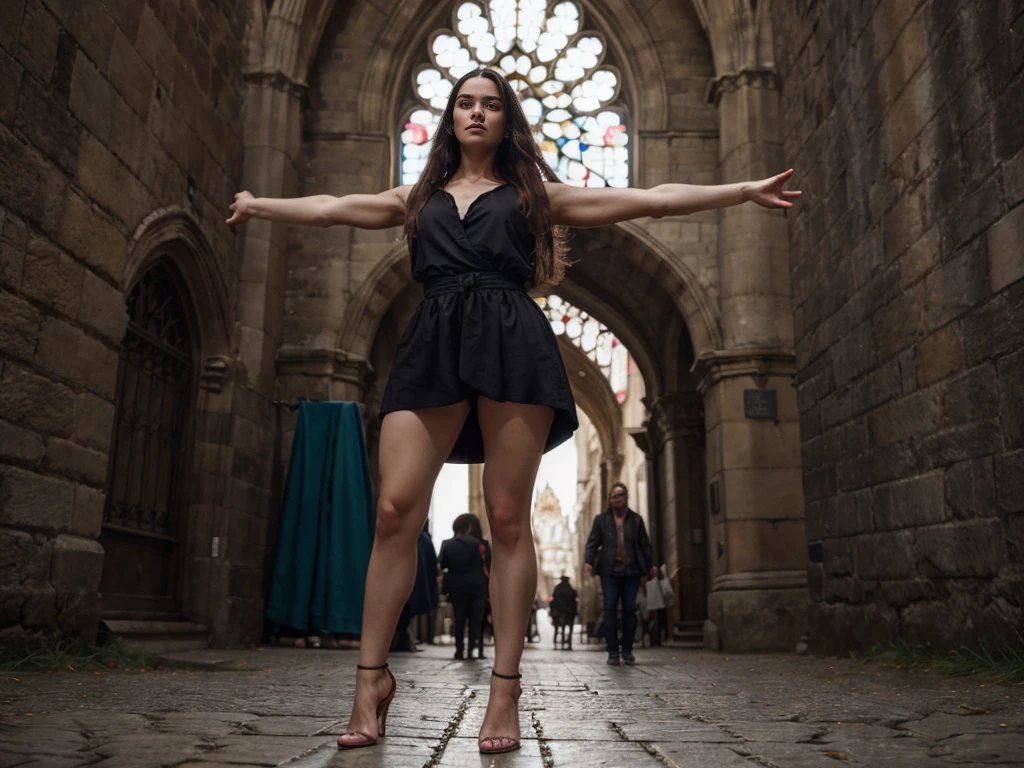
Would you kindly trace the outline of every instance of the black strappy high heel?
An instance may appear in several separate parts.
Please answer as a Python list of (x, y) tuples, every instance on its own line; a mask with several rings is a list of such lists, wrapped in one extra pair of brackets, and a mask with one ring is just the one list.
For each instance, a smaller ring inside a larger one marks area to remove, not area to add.
[[(521, 746), (519, 738), (502, 737), (483, 737), (478, 742), (479, 752), (482, 754), (494, 754), (510, 752), (519, 749)], [(518, 674), (510, 676), (503, 675), (496, 672), (492, 668), (492, 676), (508, 680), (521, 680), (523, 674)], [(517, 705), (522, 692), (521, 684), (517, 686), (517, 691), (515, 698)], [(483, 744), (485, 742), (492, 742), (491, 746), (486, 748)]]
[[(355, 731), (347, 732), (338, 738), (338, 746), (339, 750), (349, 749), (372, 746), (376, 744), (379, 739), (385, 737), (387, 713), (397, 689), (397, 682), (387, 663), (379, 666), (369, 666), (357, 665), (357, 669), (370, 671), (385, 669), (391, 679), (391, 689), (387, 696), (377, 704), (376, 714), (378, 729), (378, 736), (372, 738), (366, 733)], [(342, 742), (345, 738), (351, 736), (360, 737), (361, 740), (356, 741)]]

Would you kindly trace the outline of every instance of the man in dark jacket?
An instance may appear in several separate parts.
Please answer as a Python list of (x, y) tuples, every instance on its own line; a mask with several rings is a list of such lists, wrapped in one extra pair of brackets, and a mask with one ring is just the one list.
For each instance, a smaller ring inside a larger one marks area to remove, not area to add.
[[(439, 557), (439, 566), (446, 571), (443, 586), (452, 604), (454, 613), (453, 631), (456, 647), (455, 659), (472, 658), (473, 649), (478, 647), (488, 592), (488, 579), (491, 555), (489, 547), (478, 538), (472, 535), (474, 515), (466, 513), (457, 517), (452, 525), (455, 536), (442, 542)], [(465, 651), (465, 632), (467, 620), (469, 624), (469, 636), (468, 655)]]
[(642, 577), (655, 578), (652, 547), (642, 518), (628, 507), (628, 491), (623, 483), (615, 483), (610, 492), (608, 509), (595, 519), (585, 549), (585, 574), (601, 576), (604, 607), (604, 629), (608, 653), (608, 664), (616, 665), (620, 663), (620, 645), (617, 617), (618, 606), (621, 601), (623, 621), (621, 644), (622, 659), (627, 664), (635, 664), (632, 647), (636, 632), (636, 600)]

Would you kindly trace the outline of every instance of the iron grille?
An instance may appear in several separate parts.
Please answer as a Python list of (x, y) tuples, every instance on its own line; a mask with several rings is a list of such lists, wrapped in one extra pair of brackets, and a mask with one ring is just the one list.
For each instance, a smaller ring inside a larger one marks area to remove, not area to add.
[(192, 392), (193, 368), (192, 336), (181, 291), (168, 262), (161, 261), (148, 271), (132, 291), (127, 301), (129, 324), (120, 349), (117, 395), (117, 412), (110, 480), (104, 519), (107, 525), (162, 537), (177, 538), (176, 524), (183, 497), (184, 461)]

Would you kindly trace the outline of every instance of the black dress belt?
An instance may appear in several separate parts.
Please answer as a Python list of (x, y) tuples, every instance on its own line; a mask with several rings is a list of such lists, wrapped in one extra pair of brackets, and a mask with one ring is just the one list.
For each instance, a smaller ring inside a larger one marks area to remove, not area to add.
[(475, 289), (491, 289), (495, 288), (522, 291), (526, 290), (524, 283), (510, 278), (498, 272), (472, 272), (462, 274), (433, 279), (425, 282), (425, 297), (428, 298), (461, 290), (465, 296)]

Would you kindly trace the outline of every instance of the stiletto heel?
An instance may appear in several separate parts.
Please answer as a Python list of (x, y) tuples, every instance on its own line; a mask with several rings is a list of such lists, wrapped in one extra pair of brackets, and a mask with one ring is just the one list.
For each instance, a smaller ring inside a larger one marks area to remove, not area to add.
[[(521, 748), (520, 738), (502, 737), (487, 737), (483, 738), (478, 741), (479, 752), (482, 754), (496, 754), (510, 752)], [(523, 674), (518, 674), (510, 676), (503, 675), (496, 672), (492, 668), (492, 676), (508, 680), (521, 680)], [(517, 705), (522, 692), (521, 683), (517, 687), (515, 698)], [(482, 742), (492, 742), (491, 747), (485, 747)], [(496, 741), (497, 746), (493, 746)]]
[[(366, 670), (386, 670), (391, 680), (391, 689), (387, 696), (379, 702), (376, 708), (376, 720), (378, 727), (378, 735), (371, 738), (368, 734), (357, 731), (349, 731), (338, 738), (338, 750), (366, 747), (375, 745), (379, 739), (385, 736), (387, 714), (391, 703), (397, 690), (397, 681), (391, 672), (387, 663), (382, 665), (369, 667), (357, 664), (357, 669)], [(341, 740), (353, 736), (358, 736), (362, 740), (345, 742)]]

